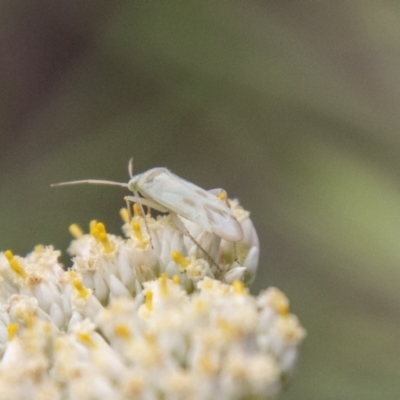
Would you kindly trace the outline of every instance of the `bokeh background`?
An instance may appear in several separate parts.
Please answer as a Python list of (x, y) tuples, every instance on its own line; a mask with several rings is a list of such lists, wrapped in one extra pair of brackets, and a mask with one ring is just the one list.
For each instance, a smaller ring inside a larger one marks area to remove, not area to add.
[(278, 286), (290, 297), (292, 307), (308, 331), (295, 378), (282, 398), (315, 400), (400, 399), (400, 4), (394, 1), (188, 1), (104, 1), (4, 0), (0, 8), (0, 247), (24, 255), (38, 243), (53, 244), (65, 252), (69, 241), (68, 226), (74, 221), (85, 227), (94, 218), (104, 221), (110, 232), (119, 233), (121, 222), (118, 214), (125, 190), (114, 187), (81, 186), (51, 189), (48, 184), (72, 179), (95, 178), (128, 181), (127, 160), (133, 155), (137, 173), (161, 165), (205, 188), (223, 187), (250, 210), (262, 244), (258, 279), (252, 288), (255, 293), (268, 286)]

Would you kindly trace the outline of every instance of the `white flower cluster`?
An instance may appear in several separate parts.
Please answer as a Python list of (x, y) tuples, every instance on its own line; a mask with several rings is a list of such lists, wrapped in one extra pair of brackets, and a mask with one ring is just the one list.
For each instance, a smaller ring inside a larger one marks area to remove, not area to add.
[(58, 261), (59, 252), (50, 247), (37, 246), (26, 258), (15, 256), (10, 250), (0, 254), (0, 399), (43, 400), (152, 399), (268, 399), (276, 397), (294, 368), (299, 345), (305, 336), (305, 332), (294, 315), (290, 314), (287, 298), (277, 288), (270, 288), (254, 298), (246, 287), (254, 278), (258, 262), (259, 242), (248, 213), (233, 201), (231, 206), (244, 231), (244, 240), (235, 245), (203, 231), (189, 221), (183, 221), (195, 243), (174, 226), (169, 216), (143, 216), (139, 207), (135, 207), (134, 217), (129, 219), (127, 209), (123, 211), (125, 239), (107, 233), (103, 223), (91, 222), (90, 234), (83, 234), (77, 226), (71, 226), (71, 232), (76, 238), (68, 249), (73, 256), (73, 267), (66, 271)]

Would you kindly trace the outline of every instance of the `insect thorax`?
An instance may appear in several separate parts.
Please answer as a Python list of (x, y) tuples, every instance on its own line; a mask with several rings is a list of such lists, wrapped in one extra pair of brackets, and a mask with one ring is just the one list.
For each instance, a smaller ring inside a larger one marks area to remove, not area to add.
[(137, 175), (133, 177), (132, 177), (128, 183), (128, 189), (133, 192), (138, 192), (138, 182), (137, 184), (138, 178), (139, 176)]

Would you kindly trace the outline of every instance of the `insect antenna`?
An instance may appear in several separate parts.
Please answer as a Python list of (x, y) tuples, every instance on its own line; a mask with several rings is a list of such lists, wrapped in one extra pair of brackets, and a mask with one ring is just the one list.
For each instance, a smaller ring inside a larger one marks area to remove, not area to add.
[(128, 165), (128, 172), (131, 179), (133, 178), (133, 167), (134, 169), (133, 161), (134, 161), (132, 156), (129, 160)]
[(128, 183), (123, 183), (105, 180), (87, 179), (89, 180), (81, 180), (64, 182), (52, 184), (50, 185), (51, 187), (64, 186), (70, 185), (85, 184), (109, 185), (116, 186), (128, 187)]

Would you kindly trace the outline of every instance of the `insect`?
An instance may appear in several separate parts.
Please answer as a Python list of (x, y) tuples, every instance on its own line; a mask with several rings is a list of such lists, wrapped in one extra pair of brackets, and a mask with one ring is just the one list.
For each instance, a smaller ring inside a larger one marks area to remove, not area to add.
[[(127, 184), (110, 181), (93, 179), (58, 183), (51, 186), (82, 184), (97, 184), (116, 185), (126, 187), (133, 192), (134, 196), (126, 196), (125, 199), (130, 202), (136, 202), (162, 212), (168, 212), (181, 230), (184, 225), (177, 216), (181, 216), (195, 223), (207, 232), (212, 233), (228, 241), (237, 242), (243, 239), (243, 231), (241, 225), (233, 214), (227, 203), (223, 201), (215, 194), (215, 190), (210, 192), (203, 189), (196, 185), (185, 180), (174, 174), (165, 168), (159, 167), (151, 169), (141, 174), (133, 175), (133, 165), (131, 159), (129, 165), (130, 180)], [(184, 232), (201, 248), (201, 247), (187, 231)]]

